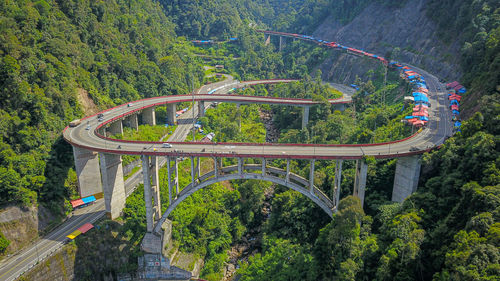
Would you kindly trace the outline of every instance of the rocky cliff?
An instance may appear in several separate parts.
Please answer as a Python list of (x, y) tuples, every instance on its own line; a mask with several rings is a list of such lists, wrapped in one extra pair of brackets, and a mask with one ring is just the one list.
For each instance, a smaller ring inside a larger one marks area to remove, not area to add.
[[(437, 27), (426, 15), (426, 0), (413, 0), (408, 2), (401, 8), (392, 8), (375, 2), (369, 5), (356, 17), (350, 23), (343, 25), (333, 16), (328, 16), (315, 31), (313, 36), (331, 41), (335, 41), (348, 46), (365, 50), (386, 57), (392, 56), (393, 59), (421, 67), (441, 78), (447, 80), (458, 79), (461, 75), (458, 64), (460, 46), (456, 41), (446, 45), (439, 39)], [(325, 80), (343, 82), (353, 82), (352, 76), (356, 74), (362, 76), (368, 66), (360, 67), (348, 66), (355, 61), (345, 55), (335, 55), (320, 66)], [(339, 71), (350, 73), (342, 70), (346, 68), (355, 72), (349, 77), (339, 75)], [(333, 74), (337, 74), (336, 78)]]

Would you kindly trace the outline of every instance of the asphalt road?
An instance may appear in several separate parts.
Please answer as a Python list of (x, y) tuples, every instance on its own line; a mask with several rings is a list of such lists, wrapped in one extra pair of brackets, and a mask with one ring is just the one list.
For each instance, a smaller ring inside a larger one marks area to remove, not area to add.
[[(379, 158), (391, 158), (423, 153), (443, 143), (445, 137), (451, 135), (451, 118), (447, 106), (446, 93), (438, 90), (444, 87), (437, 78), (421, 70), (429, 86), (429, 97), (431, 101), (430, 120), (427, 127), (412, 137), (403, 141), (390, 143), (367, 145), (345, 145), (261, 144), (221, 143), (213, 144), (172, 142), (173, 148), (163, 148), (161, 142), (126, 142), (103, 138), (97, 134), (97, 129), (117, 118), (122, 118), (139, 110), (146, 107), (182, 101), (189, 101), (192, 97), (182, 96), (169, 96), (150, 99), (134, 102), (133, 107), (129, 107), (125, 104), (109, 110), (104, 113), (104, 121), (99, 123), (95, 116), (84, 120), (81, 125), (72, 128), (68, 127), (64, 132), (64, 138), (72, 144), (90, 150), (117, 154), (170, 156), (233, 157), (310, 159), (357, 159), (367, 156), (373, 156)], [(206, 95), (204, 91), (209, 91), (206, 86), (195, 96), (195, 100), (235, 102), (242, 103), (247, 102), (279, 104), (302, 106), (310, 105), (310, 101), (274, 98), (225, 95), (232, 87), (239, 87), (250, 82), (229, 85), (219, 90), (220, 94)], [(288, 82), (287, 80), (262, 80), (249, 83), (265, 83)], [(90, 130), (85, 130), (88, 123)]]

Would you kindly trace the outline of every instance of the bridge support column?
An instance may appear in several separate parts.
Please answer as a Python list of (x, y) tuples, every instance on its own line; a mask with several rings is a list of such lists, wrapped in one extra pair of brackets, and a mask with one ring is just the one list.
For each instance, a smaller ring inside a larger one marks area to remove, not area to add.
[(338, 204), (340, 200), (341, 183), (341, 179), (342, 169), (343, 160), (339, 159), (340, 160), (336, 160), (335, 175), (334, 188), (334, 192), (332, 193), (335, 197), (333, 199), (336, 209), (338, 206)]
[(240, 156), (238, 159), (238, 174), (241, 176), (243, 172), (243, 160)]
[(217, 178), (218, 176), (218, 161), (217, 157), (215, 157), (213, 158), (214, 162), (214, 177)]
[(100, 170), (98, 154), (99, 153), (73, 146), (73, 151), (75, 164), (75, 168), (78, 180), (79, 193), (81, 197), (86, 197), (92, 195), (98, 194), (103, 192), (102, 187), (100, 175)]
[(204, 101), (198, 101), (198, 116), (200, 117), (204, 117), (205, 115), (205, 105)]
[(110, 134), (113, 135), (123, 135), (123, 125), (121, 120), (118, 120), (110, 124), (109, 131)]
[(239, 132), (241, 132), (241, 104), (238, 103), (236, 104), (237, 108), (238, 118), (238, 122)]
[(105, 207), (108, 217), (112, 219), (119, 217), (125, 205), (126, 194), (124, 184), (123, 175), (122, 160), (120, 155), (109, 154), (105, 153), (100, 153), (101, 171), (103, 186), (103, 190), (105, 203)]
[(334, 106), (335, 110), (344, 111), (345, 109), (345, 104), (341, 103), (339, 104), (337, 104)]
[(266, 39), (266, 36), (265, 39), (265, 44), (266, 46), (270, 44), (270, 40), (271, 36), (269, 34)]
[(420, 173), (421, 165), (420, 161), (420, 157), (418, 154), (417, 156), (403, 157), (399, 158), (397, 162), (392, 195), (392, 201), (399, 202), (403, 202), (405, 198), (409, 196), (417, 190)]
[(152, 193), (151, 178), (149, 156), (143, 155), (141, 157), (142, 161), (143, 177), (144, 193), (144, 197), (146, 209), (146, 216), (147, 232), (152, 232), (154, 225), (153, 216)]
[(262, 166), (261, 171), (262, 169), (262, 175), (263, 177), (266, 176), (266, 159), (264, 158), (262, 158)]
[(305, 129), (307, 127), (309, 119), (309, 110), (310, 110), (308, 106), (306, 106), (303, 108), (302, 123), (302, 129)]
[(155, 108), (153, 107), (148, 107), (150, 108), (146, 108), (142, 111), (142, 115), (143, 123), (153, 126), (156, 125), (155, 110)]
[(176, 104), (174, 103), (167, 105), (167, 123), (170, 125), (175, 125), (176, 121)]
[(309, 184), (309, 189), (310, 193), (313, 193), (314, 191), (314, 177), (315, 161), (313, 158), (310, 163), (310, 167)]
[(195, 163), (195, 159), (194, 157), (190, 157), (191, 159), (191, 173), (192, 183), (192, 187), (194, 187), (195, 183), (195, 166), (194, 161)]
[(152, 187), (154, 206), (153, 205), (154, 213), (154, 221), (158, 221), (161, 216), (161, 203), (160, 199), (159, 170), (158, 157), (154, 156), (151, 156), (151, 160), (152, 182)]
[(197, 174), (197, 178), (200, 178), (201, 176), (201, 157), (197, 157), (197, 166), (196, 170)]
[(285, 178), (286, 183), (288, 183), (290, 178), (290, 159), (287, 159), (286, 175)]
[(171, 205), (172, 201), (172, 190), (171, 173), (171, 158), (167, 156), (166, 159), (167, 170), (167, 174), (168, 194), (169, 205)]
[(174, 181), (175, 179), (176, 193), (176, 198), (178, 197), (179, 191), (179, 181), (178, 164), (178, 158), (176, 157), (174, 158), (175, 172), (175, 177)]
[(368, 167), (366, 163), (363, 159), (359, 159), (361, 160), (356, 160), (356, 172), (355, 176), (354, 185), (353, 195), (359, 198), (361, 202), (361, 206), (363, 206), (365, 193), (366, 183), (367, 173), (367, 169)]
[(281, 36), (279, 36), (279, 51), (281, 52), (283, 48), (284, 43), (283, 41), (283, 37)]
[(137, 114), (132, 114), (125, 119), (125, 123), (131, 128), (136, 129), (134, 130), (138, 131), (138, 118)]

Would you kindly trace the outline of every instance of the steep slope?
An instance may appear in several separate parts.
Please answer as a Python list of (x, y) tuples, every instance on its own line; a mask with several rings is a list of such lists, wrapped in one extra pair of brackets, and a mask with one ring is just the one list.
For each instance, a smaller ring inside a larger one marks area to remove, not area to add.
[[(460, 46), (457, 41), (448, 45), (442, 44), (438, 36), (438, 28), (426, 15), (426, 0), (408, 1), (402, 8), (395, 8), (376, 2), (370, 4), (357, 16), (350, 23), (342, 24), (338, 18), (332, 15), (328, 16), (312, 34), (316, 37), (339, 42), (346, 45), (367, 50), (371, 52), (422, 67), (444, 79), (456, 79), (461, 76), (459, 65), (459, 54)], [(327, 62), (328, 66), (333, 62)]]

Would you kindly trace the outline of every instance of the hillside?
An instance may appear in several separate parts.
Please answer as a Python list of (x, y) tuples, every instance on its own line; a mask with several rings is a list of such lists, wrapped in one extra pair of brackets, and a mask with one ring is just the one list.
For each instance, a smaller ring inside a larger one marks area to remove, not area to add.
[(387, 57), (419, 66), (442, 78), (449, 80), (461, 78), (461, 71), (459, 67), (459, 56), (460, 46), (457, 37), (449, 46), (441, 42), (438, 35), (438, 28), (436, 24), (429, 20), (426, 14), (426, 0), (407, 1), (403, 8), (392, 7), (375, 2), (368, 5), (363, 11), (347, 24), (343, 24), (335, 15), (328, 16), (314, 32), (314, 36), (340, 42), (349, 46), (354, 46)]
[[(463, 0), (458, 1), (417, 0), (415, 1), (402, 1), (398, 6), (386, 4), (391, 1), (360, 2), (362, 9), (349, 9), (351, 13), (340, 13), (336, 10), (330, 13), (312, 33), (318, 37), (367, 50), (386, 57), (419, 66), (447, 81), (459, 80), (472, 91), (465, 99), (465, 117), (469, 117), (478, 110), (480, 97), (500, 91), (500, 46), (498, 42), (500, 37), (500, 6), (497, 1), (484, 0), (480, 1)], [(351, 82), (354, 74), (363, 75), (371, 68), (354, 69), (349, 78), (343, 75), (327, 75), (341, 69), (350, 68), (354, 61), (345, 56), (337, 56), (321, 65), (325, 79)], [(353, 1), (345, 1), (343, 6), (353, 5)]]
[[(176, 38), (173, 24), (168, 20), (159, 4), (150, 0), (126, 2), (118, 1), (25, 1), (0, 1), (0, 56), (0, 205), (5, 207), (9, 203), (30, 207), (40, 203), (62, 218), (70, 210), (68, 199), (77, 194), (71, 147), (61, 139), (60, 133), (69, 121), (82, 117), (96, 110), (144, 97), (183, 93), (188, 91), (186, 80), (188, 69), (187, 63), (194, 60), (184, 42)], [(202, 70), (189, 70), (197, 86)], [(16, 250), (14, 242), (7, 251)]]

